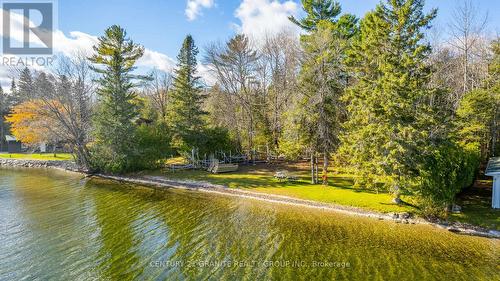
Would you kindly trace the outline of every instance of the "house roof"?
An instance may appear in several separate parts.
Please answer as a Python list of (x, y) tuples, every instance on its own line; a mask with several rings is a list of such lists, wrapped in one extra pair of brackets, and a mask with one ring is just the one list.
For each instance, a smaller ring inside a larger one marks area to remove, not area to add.
[(17, 141), (17, 140), (14, 136), (10, 135), (5, 135), (5, 138), (7, 142), (12, 141)]
[(485, 175), (490, 176), (496, 175), (500, 175), (500, 157), (496, 157), (494, 158), (490, 158), (489, 162), (488, 163), (487, 168), (485, 172)]

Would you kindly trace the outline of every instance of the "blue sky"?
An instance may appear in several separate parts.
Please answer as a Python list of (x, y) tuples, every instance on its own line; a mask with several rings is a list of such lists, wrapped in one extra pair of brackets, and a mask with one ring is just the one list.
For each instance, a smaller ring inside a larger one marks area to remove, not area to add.
[[(84, 1), (78, 0), (59, 0), (59, 27), (66, 35), (71, 31), (79, 31), (98, 36), (108, 25), (119, 24), (126, 28), (130, 36), (136, 41), (151, 49), (165, 54), (174, 58), (182, 41), (186, 34), (191, 33), (201, 48), (213, 40), (224, 40), (230, 37), (237, 29), (234, 24), (242, 26), (242, 19), (235, 16), (236, 11), (243, 1), (231, 0), (204, 0), (208, 3), (215, 2), (209, 7), (202, 7), (198, 16), (193, 20), (188, 20), (186, 13), (187, 0), (146, 0), (142, 1), (132, 0), (88, 0)], [(438, 7), (439, 15), (436, 23), (440, 26), (446, 26), (446, 22), (450, 19), (453, 8), (461, 0), (427, 0), (427, 7)], [(375, 6), (380, 0), (341, 0), (340, 2), (344, 10), (360, 17)], [(500, 18), (496, 16), (500, 8), (500, 0), (475, 0), (483, 12), (489, 11), (489, 22), (490, 28), (495, 30), (500, 27)], [(297, 0), (297, 10), (301, 10), (299, 0)], [(273, 2), (265, 0), (256, 2), (268, 3)], [(280, 3), (291, 2), (281, 0)]]
[[(58, 29), (54, 33), (54, 48), (56, 52), (71, 55), (80, 50), (91, 51), (93, 45), (106, 28), (114, 24), (118, 24), (125, 28), (132, 39), (146, 48), (145, 54), (138, 63), (140, 69), (150, 69), (155, 68), (169, 72), (175, 64), (175, 58), (183, 40), (187, 34), (192, 34), (201, 52), (210, 42), (226, 40), (239, 31), (257, 39), (265, 34), (274, 33), (285, 29), (298, 33), (298, 28), (287, 19), (288, 15), (303, 16), (300, 0), (136, 0), (55, 0), (58, 6), (57, 17)], [(438, 18), (434, 22), (443, 35), (446, 36), (446, 28), (455, 8), (462, 0), (427, 0), (426, 9), (439, 8)], [(472, 0), (483, 14), (489, 13), (488, 29), (493, 34), (500, 34), (500, 17), (495, 16), (500, 9), (500, 0)], [(380, 0), (339, 0), (345, 12), (352, 13), (360, 17), (377, 5)], [(12, 74), (8, 69), (0, 67), (0, 84), (8, 91)], [(22, 40), (22, 24), (18, 24), (18, 32), (10, 32)], [(205, 73), (202, 64), (199, 71), (203, 77)], [(17, 19), (18, 23), (22, 23), (22, 18)]]

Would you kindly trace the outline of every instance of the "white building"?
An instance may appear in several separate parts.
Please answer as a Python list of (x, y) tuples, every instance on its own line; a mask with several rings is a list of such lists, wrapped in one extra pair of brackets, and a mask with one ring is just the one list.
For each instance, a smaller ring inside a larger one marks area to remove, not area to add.
[(492, 208), (496, 209), (500, 209), (500, 157), (495, 157), (497, 158), (492, 158), (489, 160), (485, 175), (494, 177), (493, 178), (493, 182), (492, 203)]

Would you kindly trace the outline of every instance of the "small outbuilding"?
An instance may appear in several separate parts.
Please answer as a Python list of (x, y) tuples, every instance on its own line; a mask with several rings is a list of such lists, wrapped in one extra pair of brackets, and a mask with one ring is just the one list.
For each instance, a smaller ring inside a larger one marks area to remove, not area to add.
[(489, 160), (485, 175), (493, 177), (492, 198), (492, 208), (496, 209), (500, 209), (500, 157), (495, 157), (497, 158), (492, 158)]
[(21, 142), (17, 140), (14, 136), (8, 135), (7, 136), (6, 134), (5, 139), (7, 143), (7, 152), (10, 153), (20, 153), (22, 150), (22, 146)]

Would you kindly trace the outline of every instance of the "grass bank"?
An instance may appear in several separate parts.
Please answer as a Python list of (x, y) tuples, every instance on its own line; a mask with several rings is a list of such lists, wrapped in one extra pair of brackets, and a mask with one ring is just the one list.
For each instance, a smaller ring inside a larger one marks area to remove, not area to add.
[(19, 153), (0, 153), (0, 158), (12, 159), (31, 160), (55, 160), (64, 161), (73, 160), (73, 156), (71, 154), (67, 153), (59, 153), (54, 156), (54, 154), (52, 153), (31, 154)]
[[(300, 199), (311, 200), (323, 203), (328, 203), (360, 208), (383, 213), (398, 212), (415, 212), (414, 208), (410, 206), (400, 206), (391, 202), (392, 196), (387, 193), (375, 193), (375, 191), (359, 189), (353, 187), (353, 177), (346, 174), (335, 174), (331, 173), (329, 176), (329, 186), (324, 186), (320, 184), (311, 184), (307, 168), (307, 164), (298, 164), (283, 166), (262, 164), (254, 166), (242, 166), (237, 172), (221, 174), (212, 174), (205, 171), (193, 170), (172, 171), (167, 169), (160, 171), (148, 172), (148, 175), (163, 176), (171, 179), (201, 181), (206, 181), (215, 184), (225, 185), (231, 188), (238, 188), (247, 189), (256, 192), (287, 196)], [(284, 168), (299, 179), (294, 182), (280, 182), (273, 177), (275, 172)]]
[[(159, 171), (147, 172), (148, 175), (162, 176), (170, 179), (181, 180), (204, 181), (227, 186), (231, 188), (239, 188), (262, 193), (286, 196), (295, 198), (359, 208), (382, 213), (399, 213), (403, 212), (418, 213), (418, 209), (410, 204), (402, 206), (392, 203), (392, 195), (384, 192), (378, 193), (373, 191), (353, 187), (353, 175), (332, 172), (329, 176), (329, 186), (310, 183), (309, 171), (307, 163), (289, 165), (272, 165), (262, 164), (254, 166), (242, 166), (237, 172), (222, 174), (212, 174), (205, 171), (195, 170), (180, 170), (174, 171), (167, 169)], [(449, 220), (453, 222), (457, 222), (479, 226), (491, 229), (500, 230), (500, 211), (491, 209), (491, 180), (478, 181), (473, 188), (465, 190), (458, 198), (457, 202), (462, 208), (462, 212), (450, 215)], [(281, 170), (287, 170), (299, 179), (295, 182), (280, 182), (273, 177), (275, 172)], [(412, 202), (412, 197), (403, 195), (402, 199), (407, 202)]]

